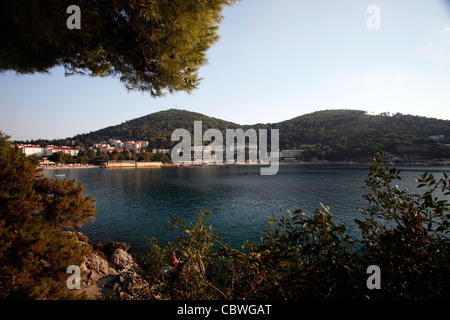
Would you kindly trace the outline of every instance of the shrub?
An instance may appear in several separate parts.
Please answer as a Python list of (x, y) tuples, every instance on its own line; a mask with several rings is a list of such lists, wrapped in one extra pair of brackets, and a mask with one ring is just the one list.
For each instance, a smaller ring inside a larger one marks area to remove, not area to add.
[(448, 175), (443, 172), (443, 178), (437, 180), (432, 173), (426, 172), (418, 179), (418, 194), (412, 194), (407, 190), (402, 190), (392, 182), (400, 178), (400, 170), (385, 164), (381, 153), (372, 163), (366, 185), (371, 192), (364, 196), (368, 207), (360, 210), (367, 216), (364, 221), (357, 220), (363, 234), (362, 247), (360, 252), (362, 263), (378, 265), (381, 269), (383, 277), (383, 289), (376, 294), (382, 298), (411, 299), (428, 299), (434, 297), (442, 297), (449, 294), (450, 275), (448, 271), (450, 266), (449, 227), (449, 205), (446, 199), (440, 200), (439, 196), (448, 196), (450, 192)]
[[(369, 191), (364, 197), (367, 206), (360, 209), (364, 219), (356, 220), (362, 233), (361, 240), (351, 239), (344, 226), (339, 224), (325, 205), (310, 216), (298, 209), (293, 213), (287, 212), (278, 217), (271, 217), (260, 243), (245, 242), (239, 249), (222, 243), (221, 236), (204, 223), (211, 214), (203, 209), (199, 214), (197, 222), (189, 226), (179, 218), (170, 225), (181, 234), (174, 242), (163, 248), (153, 242), (148, 254), (152, 259), (147, 277), (157, 274), (160, 280), (167, 283), (173, 299), (419, 299), (443, 298), (450, 296), (449, 253), (449, 203), (437, 197), (450, 195), (448, 177), (445, 173), (439, 181), (427, 171), (417, 180), (419, 192), (425, 188), (424, 192), (413, 194), (394, 185), (395, 180), (400, 178), (400, 171), (386, 163), (381, 153), (372, 163), (366, 185)], [(381, 290), (368, 290), (366, 282), (369, 276), (366, 271), (370, 265), (380, 266), (382, 283)], [(165, 277), (163, 269), (168, 268), (166, 260), (174, 250), (181, 260), (180, 267), (171, 277)]]

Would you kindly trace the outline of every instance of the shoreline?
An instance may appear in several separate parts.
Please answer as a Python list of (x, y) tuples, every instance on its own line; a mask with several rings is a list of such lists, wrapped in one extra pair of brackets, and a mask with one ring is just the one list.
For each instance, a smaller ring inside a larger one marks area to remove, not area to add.
[(70, 165), (72, 166), (65, 165), (61, 165), (59, 166), (42, 166), (38, 167), (38, 168), (46, 170), (52, 170), (65, 169), (63, 170), (70, 169), (85, 169), (100, 168), (100, 166), (98, 165), (82, 165), (84, 166), (76, 165)]
[[(283, 165), (337, 165), (360, 166), (371, 166), (370, 162), (357, 162), (335, 161), (311, 161), (309, 162), (286, 162), (272, 163), (272, 164)], [(231, 166), (270, 166), (271, 164), (263, 164), (257, 163), (255, 164), (248, 163), (244, 164), (214, 164), (210, 165), (206, 164), (199, 165), (193, 164), (183, 164), (179, 165), (175, 164), (164, 164), (158, 167), (208, 167)], [(450, 161), (442, 162), (438, 162), (431, 160), (432, 161), (420, 162), (391, 162), (396, 166), (406, 166), (404, 167), (413, 166), (450, 166)], [(80, 169), (90, 169), (101, 168), (101, 165), (70, 165), (62, 165), (58, 166), (43, 166), (38, 168), (45, 170), (57, 170)]]
[[(280, 165), (337, 165), (358, 166), (362, 166), (367, 167), (371, 166), (371, 162), (358, 162), (336, 161), (325, 161), (318, 160), (320, 161), (298, 162), (289, 162), (267, 163), (263, 164), (259, 163), (232, 164), (210, 164), (212, 165), (204, 164), (200, 165), (192, 164), (185, 164), (179, 165), (173, 164), (163, 165), (162, 167), (166, 166), (181, 167), (210, 167), (233, 166), (261, 166)], [(402, 162), (390, 161), (395, 166), (450, 166), (450, 161), (442, 162), (437, 162), (432, 160), (430, 161), (406, 161)]]

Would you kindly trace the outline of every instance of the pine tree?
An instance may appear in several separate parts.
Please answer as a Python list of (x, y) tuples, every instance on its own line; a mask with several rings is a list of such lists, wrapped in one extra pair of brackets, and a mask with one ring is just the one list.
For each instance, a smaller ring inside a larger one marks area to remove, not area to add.
[[(233, 0), (92, 0), (88, 1), (76, 0), (38, 0), (28, 1), (2, 0), (0, 6), (0, 71), (13, 70), (21, 74), (25, 73), (46, 72), (54, 66), (63, 65), (67, 74), (88, 74), (92, 76), (116, 76), (124, 83), (127, 89), (149, 92), (153, 96), (161, 96), (169, 92), (183, 91), (190, 92), (197, 87), (199, 81), (198, 72), (199, 68), (206, 63), (206, 51), (219, 37), (217, 32), (223, 6), (232, 4)], [(66, 10), (71, 5), (77, 5), (80, 9), (80, 29), (70, 29), (65, 25), (70, 16)]]
[(91, 197), (83, 195), (84, 190), (81, 184), (76, 185), (75, 180), (68, 180), (60, 181), (43, 177), (36, 165), (30, 161), (15, 147), (11, 146), (7, 136), (0, 132), (0, 299), (59, 299), (72, 297), (65, 286), (67, 277), (66, 270), (69, 265), (81, 265), (88, 249), (77, 242), (73, 235), (64, 231), (77, 227), (94, 216), (96, 209)]

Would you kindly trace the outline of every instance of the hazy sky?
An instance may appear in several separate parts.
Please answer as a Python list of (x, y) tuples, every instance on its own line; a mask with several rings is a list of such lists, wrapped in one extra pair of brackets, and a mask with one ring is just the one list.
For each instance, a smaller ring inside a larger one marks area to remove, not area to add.
[[(0, 129), (15, 139), (49, 138), (63, 138), (103, 128), (151, 113), (175, 107), (242, 124), (277, 122), (319, 110), (330, 109), (357, 109), (375, 113), (396, 112), (446, 119), (450, 119), (450, 3), (444, 0), (253, 0), (245, 0), (224, 10), (224, 19), (220, 27), (221, 38), (208, 52), (209, 64), (201, 69), (200, 74), (203, 79), (198, 89), (190, 95), (182, 93), (155, 99), (139, 92), (129, 92), (116, 78), (65, 77), (62, 67), (53, 69), (49, 75), (36, 75), (18, 76), (11, 72), (0, 74)], [(371, 4), (379, 8), (379, 20), (375, 20), (374, 11), (366, 11)], [(380, 29), (368, 29), (367, 20), (371, 26), (378, 21)]]

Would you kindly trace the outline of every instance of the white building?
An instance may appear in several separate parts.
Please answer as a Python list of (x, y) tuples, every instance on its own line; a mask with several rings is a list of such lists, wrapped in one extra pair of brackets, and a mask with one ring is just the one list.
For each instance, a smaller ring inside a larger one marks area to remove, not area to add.
[(136, 148), (135, 143), (135, 141), (128, 141), (124, 142), (124, 148), (126, 149), (130, 149), (128, 150), (134, 149)]
[(93, 149), (98, 149), (102, 152), (106, 152), (111, 151), (115, 149), (120, 148), (131, 150), (140, 151), (140, 149), (147, 147), (150, 143), (147, 141), (134, 141), (130, 140), (123, 142), (121, 140), (111, 139), (110, 139), (106, 142), (100, 142), (93, 145)]
[(110, 139), (108, 140), (108, 144), (114, 147), (120, 147), (124, 144), (120, 141), (122, 140)]
[(42, 157), (44, 149), (38, 145), (31, 145), (20, 144), (22, 145), (18, 145), (19, 150), (27, 156), (33, 155), (35, 154)]
[(148, 146), (149, 144), (149, 142), (147, 141), (139, 141), (141, 144), (141, 148), (144, 148)]
[(58, 147), (56, 146), (50, 145), (44, 148), (44, 150), (43, 155), (46, 156), (52, 155), (52, 154), (57, 152), (61, 152), (74, 156), (78, 155), (78, 150), (66, 146)]
[[(165, 154), (171, 152), (171, 150), (169, 149), (152, 149), (152, 153), (160, 153)], [(181, 149), (183, 148), (178, 148)]]

